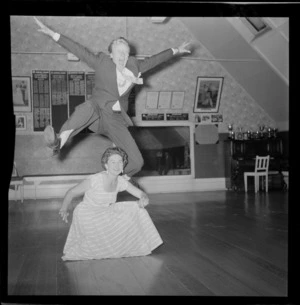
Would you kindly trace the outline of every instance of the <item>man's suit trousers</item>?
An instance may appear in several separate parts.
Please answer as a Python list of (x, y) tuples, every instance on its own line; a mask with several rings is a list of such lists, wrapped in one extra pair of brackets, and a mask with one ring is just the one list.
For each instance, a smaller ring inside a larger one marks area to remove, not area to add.
[(64, 131), (73, 129), (74, 130), (69, 137), (72, 137), (87, 127), (93, 132), (107, 136), (116, 146), (122, 148), (128, 155), (128, 163), (123, 172), (129, 176), (131, 176), (140, 171), (144, 163), (143, 158), (136, 143), (131, 134), (126, 126), (126, 123), (121, 113), (115, 113), (111, 110), (103, 109), (96, 111), (91, 101), (87, 101), (77, 106), (75, 110), (68, 120), (64, 123), (60, 131), (60, 133)]

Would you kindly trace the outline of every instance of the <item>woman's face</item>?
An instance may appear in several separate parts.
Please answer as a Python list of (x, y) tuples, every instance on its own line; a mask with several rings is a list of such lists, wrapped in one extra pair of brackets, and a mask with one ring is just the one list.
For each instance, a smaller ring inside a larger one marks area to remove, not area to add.
[(121, 156), (117, 154), (115, 154), (110, 156), (106, 165), (107, 172), (113, 175), (118, 175), (122, 172), (123, 168), (123, 160)]

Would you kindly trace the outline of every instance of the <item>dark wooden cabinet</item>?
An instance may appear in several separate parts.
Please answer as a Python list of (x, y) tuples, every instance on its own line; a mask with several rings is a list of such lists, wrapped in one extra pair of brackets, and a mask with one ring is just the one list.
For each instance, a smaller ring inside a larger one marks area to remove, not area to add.
[[(225, 140), (229, 146), (229, 157), (230, 161), (229, 168), (229, 177), (230, 183), (227, 185), (228, 189), (237, 190), (244, 189), (244, 182), (243, 173), (246, 171), (254, 171), (255, 165), (255, 159), (256, 155), (263, 156), (270, 155), (270, 161), (269, 168), (270, 174), (269, 185), (270, 189), (274, 188), (285, 189), (286, 185), (283, 178), (282, 171), (287, 169), (288, 165), (288, 161), (284, 155), (283, 150), (283, 143), (280, 137), (268, 138), (248, 140)], [(250, 189), (251, 187), (251, 181), (250, 183)]]

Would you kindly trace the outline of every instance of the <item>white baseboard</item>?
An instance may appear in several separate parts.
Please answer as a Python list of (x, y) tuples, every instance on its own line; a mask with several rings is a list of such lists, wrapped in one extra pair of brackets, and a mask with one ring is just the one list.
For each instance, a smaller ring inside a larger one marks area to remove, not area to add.
[[(136, 180), (143, 190), (148, 193), (164, 193), (187, 192), (211, 191), (222, 190), (226, 190), (225, 182), (225, 178), (216, 178), (196, 179), (190, 178), (178, 177), (172, 176), (174, 177), (142, 177), (136, 178)], [(24, 185), (24, 199), (35, 199), (35, 196), (37, 199), (56, 198), (63, 198), (66, 192), (72, 187), (77, 184), (67, 184), (42, 184), (38, 185), (36, 191), (33, 185)], [(9, 190), (9, 200), (15, 200), (14, 191)], [(17, 199), (20, 199), (20, 195), (17, 191)]]
[(208, 191), (213, 190), (226, 190), (225, 183), (225, 178), (214, 178), (198, 179), (179, 177), (163, 177), (159, 179), (152, 177), (143, 177), (137, 180), (137, 181), (144, 190), (149, 193), (163, 193), (186, 192)]

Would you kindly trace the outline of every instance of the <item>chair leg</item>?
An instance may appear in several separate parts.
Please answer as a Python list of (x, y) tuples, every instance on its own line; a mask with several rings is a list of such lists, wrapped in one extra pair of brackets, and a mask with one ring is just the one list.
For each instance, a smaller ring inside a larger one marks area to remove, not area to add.
[(21, 201), (21, 187), (19, 184), (17, 188), (18, 192), (18, 199), (19, 197)]
[(255, 189), (255, 193), (257, 193), (259, 189), (259, 176), (254, 176), (254, 183)]
[(268, 193), (268, 175), (265, 176), (266, 186), (266, 193)]
[(247, 192), (247, 180), (248, 176), (244, 175), (244, 182), (245, 192)]
[(21, 201), (23, 204), (24, 196), (24, 185), (21, 185)]
[(14, 196), (16, 202), (17, 200), (17, 195), (18, 187), (15, 183), (14, 188)]
[(263, 176), (259, 176), (259, 189), (263, 190), (263, 192), (265, 188), (264, 183), (265, 183), (264, 178)]

